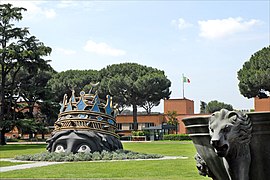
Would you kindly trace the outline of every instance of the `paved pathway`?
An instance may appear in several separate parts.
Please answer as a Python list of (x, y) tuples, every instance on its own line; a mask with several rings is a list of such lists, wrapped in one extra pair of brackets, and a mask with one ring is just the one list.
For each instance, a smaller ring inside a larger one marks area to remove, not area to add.
[[(16, 165), (12, 166), (0, 167), (0, 172), (4, 172), (16, 170), (31, 168), (38, 167), (46, 166), (51, 165), (58, 164), (67, 163), (69, 162), (56, 162), (38, 161), (25, 161), (17, 160), (10, 158), (1, 158), (0, 161), (19, 162), (25, 162), (29, 164), (24, 164)], [(91, 162), (100, 162), (117, 161), (133, 161), (150, 160), (164, 160), (181, 159), (186, 159), (189, 157), (179, 156), (165, 156), (161, 158), (151, 159), (136, 159), (118, 160), (110, 160), (92, 161), (88, 161)]]

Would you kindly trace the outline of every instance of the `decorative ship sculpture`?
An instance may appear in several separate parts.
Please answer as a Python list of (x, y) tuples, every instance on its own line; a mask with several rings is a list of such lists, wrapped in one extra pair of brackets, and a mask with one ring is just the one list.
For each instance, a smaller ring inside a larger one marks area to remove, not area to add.
[(75, 92), (76, 91), (72, 90), (72, 94), (68, 102), (68, 98), (67, 94), (64, 95), (63, 100), (58, 118), (54, 125), (55, 128), (50, 139), (47, 140), (47, 150), (50, 152), (65, 152), (69, 153), (86, 152), (93, 152), (98, 151), (100, 152), (104, 150), (108, 151), (112, 151), (123, 148), (119, 137), (116, 133), (117, 127), (115, 118), (118, 112), (115, 105), (113, 107), (112, 98), (108, 94), (106, 103), (101, 100), (98, 96), (97, 91), (92, 90), (99, 84), (91, 84), (92, 88), (87, 94), (83, 91), (80, 92), (80, 97), (75, 97)]
[(270, 165), (270, 111), (260, 112), (251, 112), (246, 114), (236, 111), (230, 111), (223, 109), (212, 114), (211, 116), (207, 115), (197, 116), (184, 118), (183, 121), (186, 127), (187, 133), (190, 136), (197, 151), (195, 158), (197, 162), (197, 167), (201, 175), (210, 177), (215, 180), (269, 180), (270, 172), (268, 169)]

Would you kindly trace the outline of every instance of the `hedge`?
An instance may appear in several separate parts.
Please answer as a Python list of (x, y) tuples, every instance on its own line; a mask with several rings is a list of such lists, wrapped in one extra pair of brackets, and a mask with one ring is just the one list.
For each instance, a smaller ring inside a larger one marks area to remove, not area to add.
[(163, 136), (163, 140), (180, 140), (178, 141), (185, 140), (190, 140), (192, 139), (188, 136), (190, 135), (184, 134), (168, 134), (170, 135), (165, 135)]
[(38, 153), (39, 154), (25, 155), (20, 155), (15, 157), (16, 160), (33, 161), (55, 161), (59, 162), (74, 161), (89, 161), (110, 160), (116, 160), (137, 159), (150, 159), (161, 158), (164, 156), (157, 154), (150, 154), (134, 152), (132, 151), (119, 149), (119, 150), (114, 151), (110, 152), (106, 151), (89, 153), (75, 153), (77, 154), (69, 153), (63, 153), (65, 152), (60, 153), (52, 152), (53, 153), (48, 152)]

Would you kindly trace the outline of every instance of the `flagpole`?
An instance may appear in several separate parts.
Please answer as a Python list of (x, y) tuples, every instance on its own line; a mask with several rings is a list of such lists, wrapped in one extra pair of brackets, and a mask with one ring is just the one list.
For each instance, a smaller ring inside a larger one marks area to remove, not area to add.
[(184, 92), (184, 74), (182, 74), (182, 79), (183, 87), (182, 85), (183, 89), (183, 99), (185, 99)]

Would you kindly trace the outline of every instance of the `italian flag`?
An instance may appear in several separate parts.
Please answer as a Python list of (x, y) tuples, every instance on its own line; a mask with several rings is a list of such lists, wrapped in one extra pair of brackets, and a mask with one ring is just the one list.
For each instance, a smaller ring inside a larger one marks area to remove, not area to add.
[(183, 82), (186, 83), (190, 83), (190, 79), (184, 76), (183, 77)]

